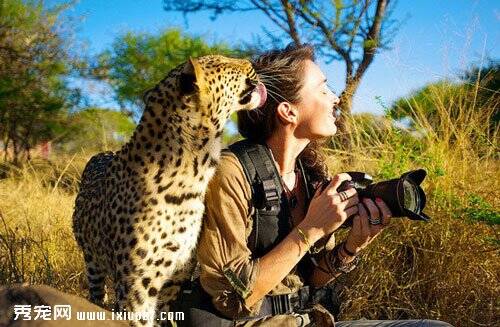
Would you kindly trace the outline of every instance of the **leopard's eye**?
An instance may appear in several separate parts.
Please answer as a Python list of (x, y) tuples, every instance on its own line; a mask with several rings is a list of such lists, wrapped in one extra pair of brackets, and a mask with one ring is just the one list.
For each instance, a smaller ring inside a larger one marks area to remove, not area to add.
[(250, 103), (251, 97), (251, 92), (247, 94), (238, 102), (242, 105), (247, 104), (249, 101)]

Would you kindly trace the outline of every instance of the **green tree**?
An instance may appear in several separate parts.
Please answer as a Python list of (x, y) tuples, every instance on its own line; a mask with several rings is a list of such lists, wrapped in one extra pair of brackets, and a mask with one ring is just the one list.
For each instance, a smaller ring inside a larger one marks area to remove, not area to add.
[(132, 135), (135, 128), (135, 124), (130, 117), (121, 112), (117, 111), (99, 108), (89, 108), (70, 114), (68, 118), (65, 135), (58, 141), (58, 147), (65, 152), (75, 152), (83, 149), (87, 150), (100, 151), (116, 150), (121, 145)]
[(202, 38), (184, 35), (178, 29), (169, 29), (157, 35), (129, 32), (117, 38), (113, 43), (110, 49), (100, 54), (93, 70), (93, 75), (109, 83), (115, 94), (115, 98), (125, 112), (136, 115), (140, 114), (143, 93), (151, 88), (166, 76), (169, 71), (185, 61), (190, 57), (196, 57), (209, 54), (216, 54), (237, 55), (237, 53), (224, 44), (216, 44), (211, 46), (204, 42)]
[(455, 83), (448, 81), (441, 81), (429, 84), (419, 89), (408, 96), (397, 99), (391, 107), (386, 112), (387, 116), (391, 117), (392, 119), (399, 120), (409, 119), (410, 127), (414, 127), (421, 114), (430, 124), (435, 127), (439, 126), (440, 120), (443, 117), (438, 110), (446, 108), (452, 117), (457, 115), (459, 108), (458, 103), (463, 101), (466, 88), (463, 84)]
[(26, 153), (28, 160), (30, 156), (30, 150), (41, 141), (51, 139), (63, 130), (65, 113), (70, 104), (73, 93), (66, 85), (64, 78), (71, 70), (71, 62), (66, 48), (67, 44), (62, 34), (60, 15), (67, 6), (63, 5), (47, 10), (40, 1), (2, 0), (0, 4), (0, 137), (5, 148), (12, 147), (14, 155), (13, 161), (17, 163), (22, 152)]
[[(427, 85), (407, 97), (398, 99), (386, 112), (388, 116), (406, 123), (411, 134), (423, 138), (434, 140), (435, 144), (447, 144), (463, 154), (476, 154), (482, 157), (498, 157), (498, 134), (500, 130), (498, 120), (500, 104), (499, 90), (491, 87), (484, 87), (488, 80), (481, 81), (479, 74), (475, 84), (469, 80), (452, 82), (448, 81), (441, 81)], [(491, 76), (489, 72), (483, 76)]]
[(445, 80), (429, 84), (414, 92), (409, 96), (398, 99), (385, 113), (392, 118), (398, 120), (409, 119), (410, 126), (414, 127), (416, 122), (425, 118), (426, 122), (435, 130), (440, 130), (447, 120), (456, 121), (471, 111), (482, 112), (489, 122), (491, 132), (498, 128), (500, 117), (500, 96), (500, 63), (491, 60), (485, 67), (474, 66), (463, 74), (460, 81), (456, 82)]

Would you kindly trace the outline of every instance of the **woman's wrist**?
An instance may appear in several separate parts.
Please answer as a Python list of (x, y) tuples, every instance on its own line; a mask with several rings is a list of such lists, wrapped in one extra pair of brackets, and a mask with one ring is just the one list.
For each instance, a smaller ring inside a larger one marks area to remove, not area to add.
[(348, 242), (343, 242), (343, 246), (342, 248), (344, 252), (345, 253), (349, 256), (355, 256), (359, 254), (360, 250), (360, 248), (354, 247), (351, 248), (347, 243)]
[(337, 254), (340, 260), (347, 263), (353, 261), (359, 252), (360, 251), (354, 252), (350, 251), (347, 247), (347, 242), (345, 241), (341, 243), (339, 248), (337, 252)]
[(339, 272), (346, 273), (352, 271), (356, 267), (359, 262), (360, 258), (357, 256), (347, 256), (347, 254), (342, 252), (345, 242), (342, 242), (336, 246), (333, 250), (329, 251), (326, 255), (326, 262), (329, 271), (333, 274)]
[(361, 247), (357, 246), (354, 244), (352, 244), (352, 242), (348, 236), (346, 240), (345, 239), (343, 247), (346, 251), (345, 250), (346, 254), (352, 254), (355, 256), (359, 254), (359, 253), (362, 249)]
[(295, 227), (302, 232), (301, 233), (305, 234), (306, 239), (307, 239), (311, 246), (313, 246), (317, 241), (323, 237), (323, 232), (322, 230), (308, 225), (303, 223), (301, 223)]

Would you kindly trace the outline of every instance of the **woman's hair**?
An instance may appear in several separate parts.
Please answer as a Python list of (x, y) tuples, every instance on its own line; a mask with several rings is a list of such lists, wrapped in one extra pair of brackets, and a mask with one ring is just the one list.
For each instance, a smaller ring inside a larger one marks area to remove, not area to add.
[[(262, 54), (253, 61), (253, 65), (257, 73), (265, 85), (268, 93), (268, 97), (264, 106), (258, 109), (241, 111), (237, 112), (238, 122), (238, 130), (242, 136), (255, 142), (262, 143), (270, 137), (276, 127), (277, 122), (276, 113), (277, 106), (284, 101), (294, 104), (296, 104), (301, 100), (299, 91), (303, 88), (305, 64), (306, 60), (314, 61), (314, 51), (312, 47), (308, 45), (304, 45), (298, 46), (291, 44), (284, 49), (280, 50), (275, 50)], [(301, 153), (299, 157), (313, 182), (324, 180), (327, 176), (327, 169), (324, 157), (320, 151), (318, 142), (310, 142), (307, 146)]]

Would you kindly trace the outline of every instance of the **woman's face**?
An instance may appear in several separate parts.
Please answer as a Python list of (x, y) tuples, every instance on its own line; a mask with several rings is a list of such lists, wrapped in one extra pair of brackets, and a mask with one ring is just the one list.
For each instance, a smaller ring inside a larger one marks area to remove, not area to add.
[(298, 111), (298, 123), (295, 131), (298, 138), (307, 138), (311, 140), (319, 139), (334, 135), (337, 129), (335, 124), (336, 118), (336, 108), (340, 101), (338, 97), (329, 89), (326, 78), (319, 66), (312, 61), (308, 60), (305, 62), (304, 77), (304, 83), (300, 92), (301, 98), (300, 102), (296, 104)]

